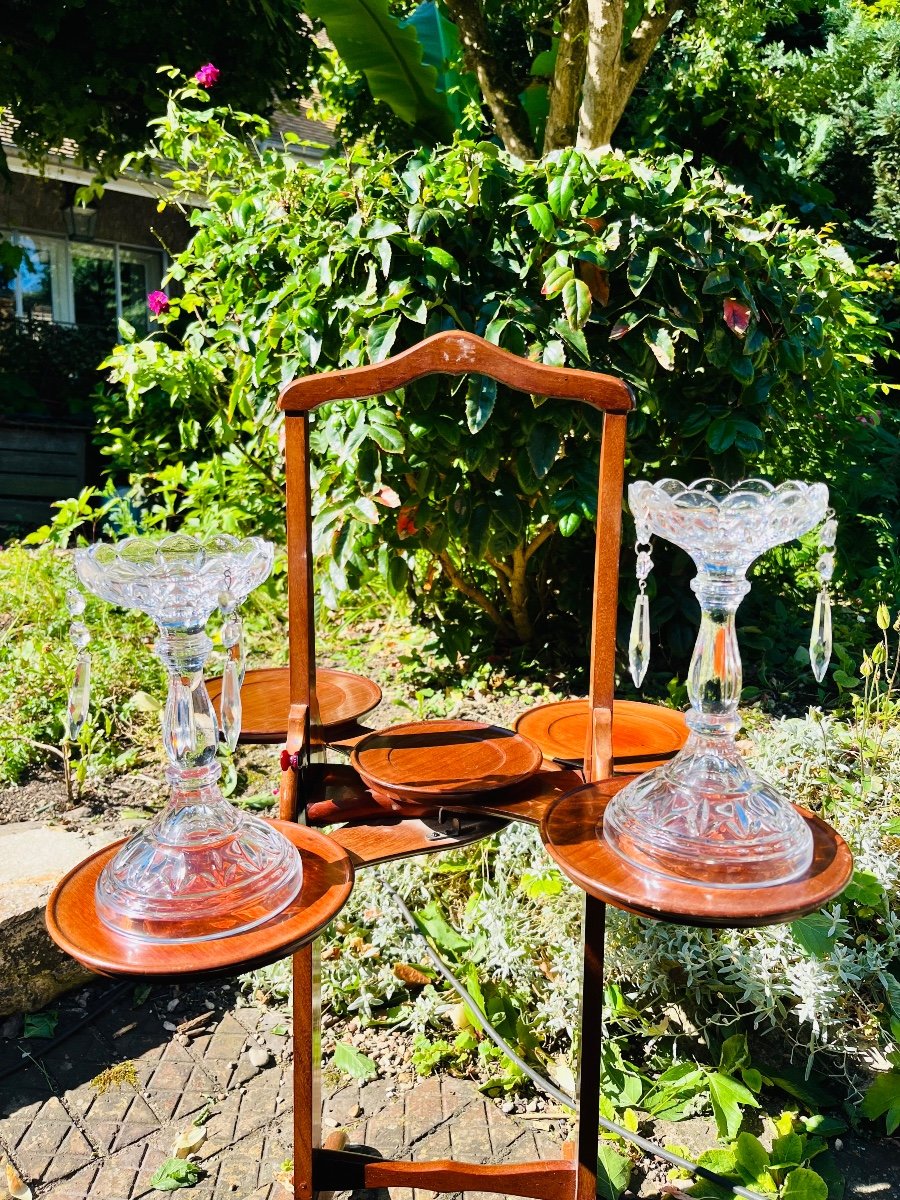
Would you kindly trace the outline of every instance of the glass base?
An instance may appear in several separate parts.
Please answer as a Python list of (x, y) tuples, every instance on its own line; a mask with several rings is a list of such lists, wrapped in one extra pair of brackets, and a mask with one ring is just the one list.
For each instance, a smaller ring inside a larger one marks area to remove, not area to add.
[(600, 835), (623, 859), (663, 877), (710, 888), (749, 888), (786, 883), (804, 874), (813, 860), (813, 837), (805, 820), (785, 798), (748, 768), (729, 736), (705, 737), (694, 732), (683, 750), (671, 762), (636, 778), (615, 795), (605, 810)]
[(214, 766), (191, 771), (171, 771), (176, 790), (168, 807), (146, 829), (129, 841), (105, 867), (96, 885), (96, 906), (101, 921), (116, 932), (140, 939), (161, 942), (205, 941), (225, 937), (253, 928), (282, 911), (298, 895), (302, 882), (302, 863), (296, 848), (275, 828), (259, 818), (241, 814), (222, 797), (215, 782), (220, 770)]

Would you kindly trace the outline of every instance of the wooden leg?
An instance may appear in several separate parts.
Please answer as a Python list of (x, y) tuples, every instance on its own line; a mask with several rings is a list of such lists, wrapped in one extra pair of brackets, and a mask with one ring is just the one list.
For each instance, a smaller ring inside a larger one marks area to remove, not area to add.
[(318, 943), (311, 943), (293, 956), (293, 1053), (294, 1147), (294, 1200), (313, 1200), (313, 1151), (319, 1145), (321, 1113), (320, 1066), (320, 1005)]
[(605, 904), (586, 894), (584, 922), (584, 958), (580, 1021), (581, 1037), (578, 1097), (578, 1123), (576, 1200), (592, 1200), (596, 1199), (602, 1038), (602, 1006), (604, 979)]

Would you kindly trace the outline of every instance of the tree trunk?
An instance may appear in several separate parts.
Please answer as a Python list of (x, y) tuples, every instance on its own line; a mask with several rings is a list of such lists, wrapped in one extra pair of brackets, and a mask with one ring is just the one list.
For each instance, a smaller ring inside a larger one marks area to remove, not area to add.
[(512, 572), (510, 582), (510, 598), (509, 605), (515, 632), (522, 642), (529, 642), (535, 633), (528, 610), (527, 558), (523, 547), (515, 547), (512, 556)]
[(651, 54), (675, 14), (682, 6), (683, 0), (667, 0), (656, 13), (644, 15), (623, 49), (624, 20), (626, 0), (586, 0), (588, 15), (587, 59), (576, 143), (581, 150), (609, 148), (614, 133), (637, 83), (647, 66)]
[(467, 68), (476, 76), (485, 102), (492, 114), (496, 131), (508, 152), (527, 160), (536, 157), (527, 115), (519, 100), (517, 85), (507, 69), (503, 57), (494, 45), (484, 14), (480, 0), (444, 0), (447, 10), (458, 29)]
[(587, 59), (587, 35), (588, 15), (587, 0), (571, 0), (561, 19), (561, 27), (555, 71), (549, 90), (549, 111), (544, 136), (543, 153), (573, 145), (576, 139), (578, 124), (578, 112)]

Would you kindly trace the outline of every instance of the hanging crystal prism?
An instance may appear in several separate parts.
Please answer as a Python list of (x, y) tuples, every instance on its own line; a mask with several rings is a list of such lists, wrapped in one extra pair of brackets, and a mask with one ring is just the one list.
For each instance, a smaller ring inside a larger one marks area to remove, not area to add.
[(90, 632), (86, 624), (79, 619), (85, 611), (86, 603), (84, 595), (76, 588), (70, 588), (66, 594), (66, 606), (73, 620), (69, 627), (69, 637), (77, 652), (73, 679), (68, 693), (66, 717), (66, 731), (68, 739), (77, 739), (88, 715), (90, 703), (90, 689), (91, 657), (86, 648), (91, 640)]
[(196, 732), (194, 726), (194, 713), (193, 698), (189, 680), (177, 675), (171, 677), (167, 701), (163, 715), (163, 737), (166, 748), (175, 762), (180, 762), (195, 750), (196, 742)]
[(227, 746), (231, 752), (235, 751), (241, 731), (242, 713), (239, 672), (237, 660), (230, 658), (226, 660), (222, 681), (221, 700), (221, 719), (223, 732)]
[(821, 683), (824, 679), (832, 655), (832, 617), (829, 585), (834, 573), (835, 562), (834, 547), (836, 542), (837, 526), (833, 511), (829, 509), (819, 535), (821, 551), (816, 566), (821, 585), (815, 604), (809, 651), (812, 672), (816, 681)]
[(222, 681), (221, 702), (221, 724), (226, 743), (231, 753), (235, 750), (240, 736), (242, 717), (241, 691), (245, 670), (245, 659), (242, 621), (236, 611), (240, 600), (227, 588), (219, 596), (219, 608), (225, 618), (221, 631), (221, 637), (226, 654), (226, 658)]
[(637, 555), (636, 566), (636, 574), (639, 589), (635, 602), (632, 619), (629, 642), (629, 667), (632, 678), (636, 687), (640, 687), (648, 669), (650, 657), (649, 599), (646, 593), (646, 581), (653, 568), (649, 539), (650, 535), (649, 530), (640, 523), (636, 528), (637, 540), (635, 547)]
[(73, 680), (68, 693), (66, 721), (66, 732), (70, 740), (76, 740), (87, 718), (90, 701), (90, 688), (91, 656), (89, 652), (83, 650), (77, 655)]

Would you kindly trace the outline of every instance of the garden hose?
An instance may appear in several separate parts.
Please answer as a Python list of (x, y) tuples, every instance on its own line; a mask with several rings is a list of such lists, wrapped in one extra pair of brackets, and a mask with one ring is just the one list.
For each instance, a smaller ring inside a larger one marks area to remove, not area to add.
[(110, 1007), (126, 992), (135, 986), (131, 980), (113, 986), (88, 1013), (60, 1033), (55, 1033), (45, 1046), (26, 1053), (20, 1061), (0, 1071), (0, 1081), (26, 1068), (31, 1062), (42, 1058), (95, 1019), (97, 1015)]
[[(387, 881), (381, 880), (381, 884), (391, 896), (401, 913), (439, 972), (477, 1017), (487, 1037), (540, 1089), (563, 1106), (572, 1109), (577, 1107), (575, 1099), (562, 1091), (523, 1060), (497, 1031), (466, 988), (428, 941), (400, 894)], [(652, 1156), (707, 1180), (729, 1190), (744, 1200), (767, 1200), (761, 1195), (733, 1182), (726, 1177), (688, 1160), (600, 1116), (599, 1123), (602, 1128), (617, 1135)]]

